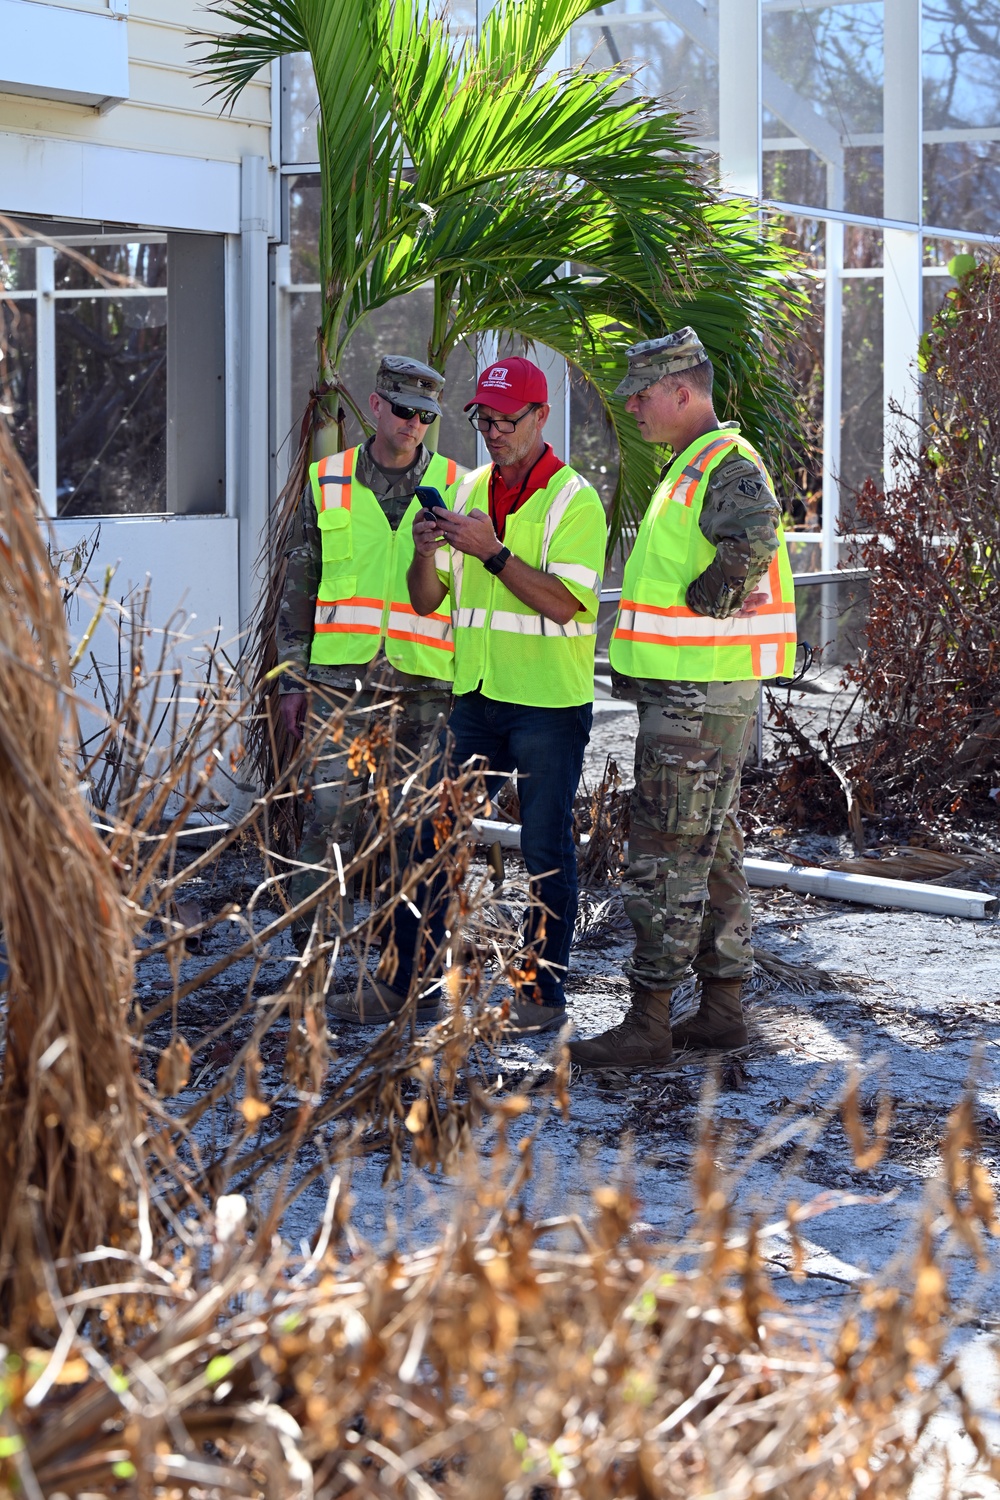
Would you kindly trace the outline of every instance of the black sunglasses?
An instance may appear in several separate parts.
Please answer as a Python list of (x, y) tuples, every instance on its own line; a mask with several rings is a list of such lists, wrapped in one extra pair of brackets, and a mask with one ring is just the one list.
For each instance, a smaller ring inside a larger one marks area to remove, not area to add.
[(390, 401), (390, 405), (393, 415), (402, 420), (410, 420), (415, 414), (423, 424), (428, 425), (437, 419), (438, 413), (433, 411), (420, 409)]

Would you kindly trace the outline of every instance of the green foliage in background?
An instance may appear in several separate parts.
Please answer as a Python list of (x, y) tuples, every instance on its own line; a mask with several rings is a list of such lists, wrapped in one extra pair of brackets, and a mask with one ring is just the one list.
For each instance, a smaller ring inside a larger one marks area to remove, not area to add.
[(623, 370), (627, 344), (693, 322), (717, 364), (719, 406), (736, 414), (779, 471), (781, 445), (795, 421), (793, 403), (778, 373), (777, 354), (802, 306), (787, 280), (790, 254), (764, 235), (750, 206), (711, 194), (677, 115), (635, 92), (630, 75), (620, 69), (551, 71), (551, 57), (575, 20), (594, 8), (598, 0), (501, 0), (476, 39), (457, 39), (416, 0), (216, 0), (211, 9), (233, 30), (213, 40), (202, 70), (225, 104), (231, 104), (260, 68), (283, 55), (306, 50), (312, 58), (320, 102), (318, 145), (323, 195), (319, 256), (323, 303), (318, 375), (336, 387), (344, 348), (373, 309), (431, 282), (435, 317), (426, 357), (442, 370), (459, 342), (492, 331), (506, 342), (540, 343), (564, 356), (598, 391), (621, 448), (621, 472), (611, 514), (613, 538), (645, 509), (660, 460), (611, 393)]

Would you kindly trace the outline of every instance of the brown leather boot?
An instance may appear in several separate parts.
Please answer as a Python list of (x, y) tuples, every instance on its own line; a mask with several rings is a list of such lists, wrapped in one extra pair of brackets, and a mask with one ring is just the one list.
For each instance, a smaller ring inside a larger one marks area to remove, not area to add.
[(672, 1033), (673, 1045), (676, 1051), (726, 1052), (746, 1047), (749, 1040), (741, 1005), (742, 979), (728, 980), (705, 978), (702, 983), (700, 1004), (697, 1013), (674, 1028)]
[(671, 990), (651, 991), (636, 985), (633, 990), (631, 1007), (619, 1024), (596, 1037), (583, 1041), (570, 1041), (569, 1046), (571, 1060), (582, 1067), (591, 1069), (611, 1068), (629, 1071), (661, 1067), (671, 1062), (673, 1054), (670, 1025), (670, 1006)]

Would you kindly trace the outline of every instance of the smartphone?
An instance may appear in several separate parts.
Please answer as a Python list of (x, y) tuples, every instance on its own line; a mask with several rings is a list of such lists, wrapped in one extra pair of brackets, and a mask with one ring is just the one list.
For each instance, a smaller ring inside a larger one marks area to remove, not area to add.
[(426, 515), (431, 520), (436, 522), (437, 518), (433, 514), (433, 508), (448, 509), (444, 498), (436, 487), (425, 485), (416, 486), (415, 493), (416, 497), (423, 507)]

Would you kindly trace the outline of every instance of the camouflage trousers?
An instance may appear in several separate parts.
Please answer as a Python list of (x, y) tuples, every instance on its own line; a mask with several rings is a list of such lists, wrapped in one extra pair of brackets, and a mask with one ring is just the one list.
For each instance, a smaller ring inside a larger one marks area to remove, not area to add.
[(750, 740), (755, 706), (740, 705), (737, 711), (713, 712), (640, 699), (634, 787), (630, 810), (629, 860), (622, 881), (623, 902), (636, 934), (635, 948), (625, 970), (632, 980), (655, 990), (674, 986), (691, 973), (723, 979), (748, 977), (752, 968), (751, 911), (743, 864), (743, 837), (737, 821), (741, 770)]
[[(345, 863), (354, 851), (355, 829), (364, 810), (369, 778), (367, 766), (352, 771), (349, 762), (350, 743), (360, 734), (371, 731), (377, 722), (392, 712), (383, 692), (369, 691), (356, 695), (339, 694), (328, 687), (313, 706), (322, 713), (324, 700), (332, 711), (348, 705), (368, 711), (366, 715), (354, 713), (340, 741), (328, 739), (317, 760), (305, 803), (298, 859), (305, 868), (298, 869), (288, 882), (288, 899), (296, 906), (328, 879), (331, 845), (338, 843)], [(397, 705), (396, 746), (402, 754), (400, 770), (405, 775), (409, 756), (416, 760), (434, 737), (450, 708), (451, 695), (434, 689), (400, 693), (393, 701)], [(409, 850), (399, 850), (401, 862), (405, 862)]]

